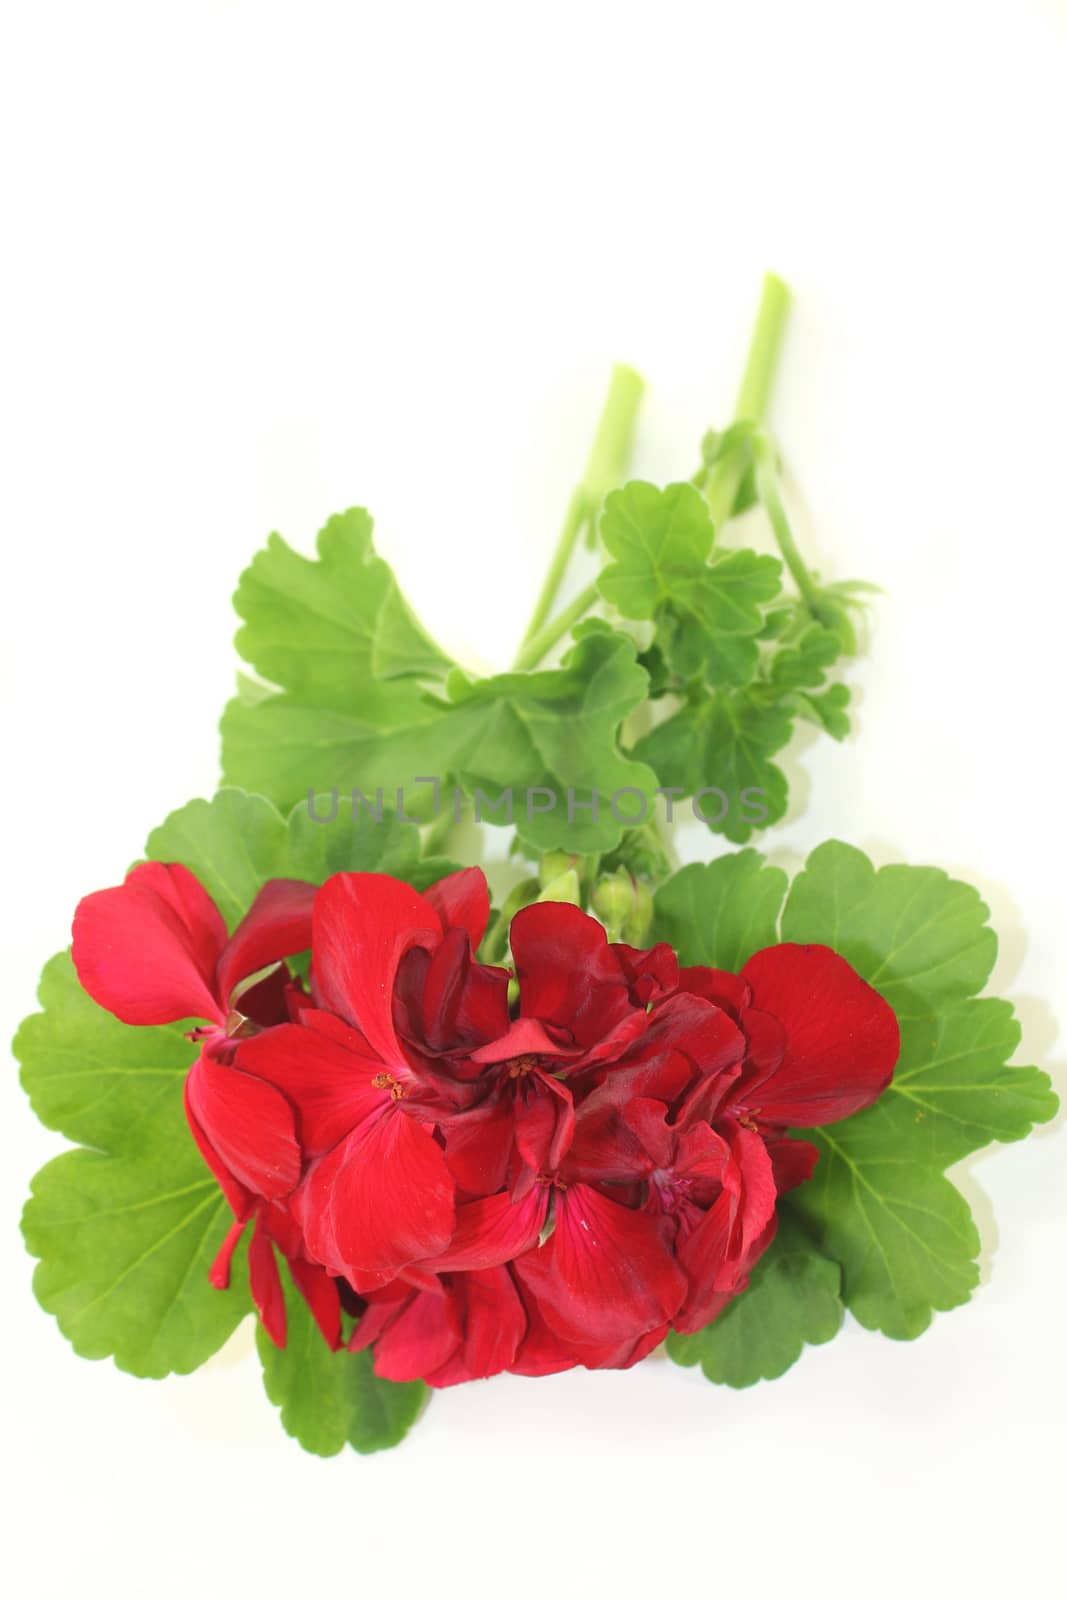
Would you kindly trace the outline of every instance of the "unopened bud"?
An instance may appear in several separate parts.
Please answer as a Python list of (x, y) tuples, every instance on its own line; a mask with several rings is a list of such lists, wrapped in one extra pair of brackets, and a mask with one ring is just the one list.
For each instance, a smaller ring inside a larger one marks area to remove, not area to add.
[(542, 889), (546, 888), (564, 873), (577, 866), (578, 858), (570, 852), (559, 849), (546, 852), (541, 858), (538, 870), (540, 885)]
[(571, 867), (546, 884), (537, 898), (539, 902), (561, 902), (581, 905), (581, 887), (577, 871)]
[(620, 869), (614, 873), (600, 878), (594, 887), (591, 899), (592, 909), (606, 929), (611, 939), (618, 940), (624, 924), (631, 913), (634, 903), (634, 883), (627, 871)]
[(654, 914), (654, 902), (652, 893), (647, 884), (640, 880), (635, 880), (633, 906), (623, 926), (622, 937), (624, 942), (638, 947), (643, 946), (651, 928)]

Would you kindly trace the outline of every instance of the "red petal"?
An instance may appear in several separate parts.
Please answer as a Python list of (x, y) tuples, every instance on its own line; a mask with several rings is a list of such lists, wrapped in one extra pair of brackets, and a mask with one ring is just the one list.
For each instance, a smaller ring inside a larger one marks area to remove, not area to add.
[(290, 1257), (288, 1263), (291, 1276), (304, 1299), (323, 1337), (331, 1350), (338, 1351), (342, 1345), (341, 1309), (336, 1280), (321, 1267), (298, 1257)]
[(547, 1213), (548, 1191), (544, 1185), (536, 1185), (523, 1201), (514, 1202), (508, 1192), (457, 1206), (455, 1232), (448, 1248), (443, 1254), (425, 1263), (428, 1269), (434, 1271), (468, 1271), (494, 1268), (512, 1260), (532, 1247), (536, 1242)]
[(481, 966), (473, 961), (466, 933), (460, 929), (450, 929), (426, 965), (419, 1005), (421, 1039), (432, 1053), (460, 1046), (474, 1047), (505, 1032), (509, 1026), (507, 994), (509, 978), (505, 970)]
[(522, 1017), (515, 1020), (503, 1035), (471, 1052), (471, 1059), (479, 1065), (495, 1065), (527, 1055), (546, 1056), (556, 1058), (574, 1058), (578, 1047), (560, 1045), (539, 1021), (528, 1017)]
[(774, 1235), (776, 1192), (770, 1158), (760, 1134), (736, 1125), (729, 1129), (731, 1159), (723, 1178), (723, 1191), (692, 1232), (678, 1242), (678, 1258), (691, 1283), (683, 1311), (673, 1318), (678, 1331), (693, 1332), (707, 1324), (732, 1294), (738, 1291), (748, 1271)]
[(622, 1344), (575, 1347), (576, 1353), (580, 1353), (580, 1364), (593, 1370), (626, 1369), (638, 1363), (662, 1343), (670, 1329), (670, 1323), (665, 1323), (634, 1340), (626, 1340)]
[(723, 970), (698, 966), (680, 968), (678, 986), (679, 990), (704, 998), (727, 1012), (736, 1020), (741, 1011), (751, 1002), (748, 985), (743, 977)]
[(221, 1000), (227, 1003), (234, 987), (249, 976), (274, 963), (309, 948), (311, 944), (313, 902), (317, 891), (316, 886), (296, 880), (276, 879), (269, 882), (261, 889), (224, 950), (219, 963), (217, 988)]
[(566, 1085), (551, 1075), (535, 1069), (526, 1080), (527, 1087), (518, 1092), (514, 1117), (514, 1136), (516, 1150), (533, 1177), (556, 1172), (570, 1145), (575, 1128), (575, 1114), (572, 1095)]
[(424, 1374), (432, 1387), (442, 1388), (461, 1382), (490, 1377), (504, 1370), (513, 1360), (526, 1331), (527, 1320), (520, 1297), (506, 1268), (500, 1266), (486, 1271), (471, 1271), (458, 1274), (453, 1283), (452, 1293), (460, 1309), (463, 1328), (462, 1345), (447, 1363)]
[(598, 1075), (597, 1100), (622, 1106), (637, 1095), (672, 1103), (699, 1079), (711, 1082), (738, 1066), (745, 1052), (745, 1040), (740, 1030), (725, 1012), (696, 996), (680, 995), (672, 997), (651, 1011), (646, 1031), (620, 1058)]
[(347, 1345), (348, 1350), (354, 1352), (367, 1348), (400, 1313), (410, 1301), (413, 1291), (409, 1285), (395, 1280), (381, 1290), (368, 1293), (366, 1306), (352, 1332)]
[(190, 1073), (184, 1085), (184, 1107), (188, 1125), (201, 1155), (218, 1183), (237, 1220), (243, 1225), (251, 1215), (256, 1203), (256, 1197), (234, 1177), (212, 1146), (196, 1117), (190, 1102)]
[(775, 1185), (779, 1196), (811, 1178), (819, 1157), (819, 1151), (815, 1146), (806, 1141), (786, 1137), (776, 1138), (766, 1137), (766, 1146), (772, 1162)]
[(192, 1017), (222, 1022), (226, 1014), (215, 991), (215, 967), (226, 941), (226, 927), (219, 912), (196, 878), (185, 867), (149, 862), (132, 869), (122, 886), (93, 893), (79, 903), (73, 923), (73, 960), (83, 987), (96, 1002), (130, 1025), (157, 1025)]
[(416, 945), (435, 946), (441, 937), (441, 921), (431, 905), (409, 885), (384, 875), (369, 873), (341, 873), (329, 879), (317, 893), (313, 913), (314, 987), (324, 1008), (333, 1011), (360, 1030), (387, 1066), (406, 1060), (393, 1030), (393, 998), (398, 964), (406, 951)]
[(527, 1326), (525, 1335), (508, 1370), (519, 1375), (535, 1377), (548, 1375), (571, 1369), (580, 1364), (580, 1357), (573, 1343), (564, 1340), (547, 1324), (532, 1293), (519, 1279), (517, 1286), (526, 1316)]
[(268, 1199), (278, 1199), (290, 1193), (300, 1178), (301, 1158), (295, 1135), (293, 1113), (283, 1096), (268, 1084), (231, 1066), (222, 1065), (202, 1055), (191, 1069), (187, 1082), (188, 1103), (207, 1140), (228, 1170), (249, 1190)]
[(893, 1010), (838, 954), (823, 946), (784, 944), (759, 952), (746, 963), (743, 973), (752, 990), (754, 1007), (774, 1015), (784, 1026), (787, 1044), (781, 1064), (760, 1082), (745, 1084), (745, 1098), (754, 1115), (788, 1126), (815, 1126), (840, 1120), (872, 1103), (889, 1084), (899, 1052), (899, 1030)]
[(230, 1007), (261, 1028), (272, 1027), (293, 1019), (293, 998), (301, 993), (287, 966), (283, 962), (267, 969), (265, 977), (244, 987), (238, 986), (236, 1004)]
[(458, 1188), (473, 1196), (495, 1194), (505, 1183), (513, 1148), (514, 1132), (513, 1099), (495, 1092), (488, 1100), (443, 1122), (446, 1162)]
[(563, 1337), (581, 1342), (611, 1344), (636, 1338), (673, 1317), (686, 1294), (686, 1280), (670, 1252), (667, 1230), (659, 1218), (620, 1206), (582, 1183), (556, 1195), (556, 1227), (546, 1245), (520, 1258), (513, 1269), (535, 1296), (547, 1322)]
[(471, 950), (476, 952), (484, 936), (490, 912), (489, 892), (485, 876), (480, 868), (474, 867), (460, 870), (441, 879), (425, 890), (424, 897), (437, 913), (444, 930), (463, 929), (469, 937)]
[(383, 1073), (382, 1061), (372, 1053), (360, 1034), (333, 1019), (330, 1035), (312, 1025), (313, 1013), (304, 1012), (307, 1025), (282, 1024), (240, 1044), (235, 1059), (240, 1069), (276, 1087), (294, 1108), (301, 1147), (306, 1157), (314, 1158), (331, 1149), (366, 1118), (383, 1110), (390, 1102), (389, 1088), (375, 1087), (373, 1079)]
[(286, 1342), (286, 1308), (273, 1245), (262, 1223), (261, 1217), (257, 1215), (249, 1250), (249, 1268), (251, 1293), (265, 1331), (276, 1346), (284, 1350)]
[(546, 902), (530, 906), (516, 913), (511, 925), (510, 940), (519, 986), (521, 1016), (565, 1028), (576, 1043), (585, 1047), (598, 1042), (634, 1009), (626, 973), (601, 924), (571, 904)]
[[(613, 1097), (606, 1096), (598, 1088), (587, 1098), (578, 1110), (574, 1137), (567, 1155), (564, 1176), (569, 1182), (575, 1181), (619, 1183), (644, 1180), (655, 1165), (662, 1164), (651, 1158), (645, 1144), (624, 1117), (625, 1108), (636, 1102), (625, 1102), (622, 1111)], [(635, 1103), (657, 1104), (662, 1114), (667, 1110), (660, 1102), (639, 1102)]]
[(661, 1102), (645, 1097), (636, 1097), (622, 1108), (621, 1118), (625, 1125), (640, 1142), (641, 1146), (648, 1156), (650, 1167), (665, 1169), (671, 1167), (678, 1136), (677, 1129), (667, 1124), (668, 1107)]
[(670, 945), (661, 942), (649, 949), (637, 949), (620, 943), (613, 946), (630, 987), (632, 999), (641, 1006), (656, 1002), (678, 989), (679, 971), (677, 957)]
[(232, 1261), (236, 1246), (247, 1225), (247, 1220), (236, 1220), (229, 1229), (209, 1271), (209, 1284), (219, 1290), (226, 1290), (230, 1287)]
[(447, 1362), (459, 1347), (461, 1340), (459, 1312), (449, 1295), (416, 1292), (410, 1302), (379, 1336), (374, 1347), (374, 1370), (378, 1376), (400, 1382), (422, 1377)]
[(440, 1255), (451, 1240), (455, 1225), (454, 1188), (442, 1151), (427, 1126), (392, 1108), (364, 1123), (314, 1168), (303, 1193), (301, 1211), (309, 1247), (327, 1268), (345, 1274), (352, 1270), (387, 1272)]

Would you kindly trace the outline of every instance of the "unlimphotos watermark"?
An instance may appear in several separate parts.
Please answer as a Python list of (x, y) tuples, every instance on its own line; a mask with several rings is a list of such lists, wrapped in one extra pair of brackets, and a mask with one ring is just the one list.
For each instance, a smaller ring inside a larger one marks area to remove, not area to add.
[[(476, 820), (505, 825), (554, 812), (565, 813), (568, 825), (587, 820), (597, 822), (607, 813), (620, 825), (631, 828), (647, 821), (658, 800), (662, 798), (667, 822), (676, 820), (676, 805), (687, 798), (694, 818), (714, 827), (733, 814), (744, 824), (759, 825), (769, 820), (765, 789), (749, 786), (732, 795), (720, 787), (705, 785), (688, 796), (683, 786), (659, 787), (650, 792), (631, 785), (607, 792), (592, 788), (553, 789), (547, 786), (473, 788), (470, 795), (455, 785), (447, 788), (440, 777), (416, 775), (409, 785), (399, 785), (391, 794), (392, 804), (387, 808), (384, 788), (376, 786), (372, 798), (355, 786), (345, 795), (354, 821), (364, 817), (380, 823), (388, 812), (404, 822), (423, 822), (449, 809), (456, 824), (468, 813)], [(335, 785), (330, 791), (307, 790), (308, 816), (323, 825), (336, 821), (341, 811), (341, 789)], [(430, 786), (433, 804), (427, 813), (425, 792), (418, 800), (413, 792), (415, 785)], [(406, 804), (413, 806), (419, 815), (407, 815)]]

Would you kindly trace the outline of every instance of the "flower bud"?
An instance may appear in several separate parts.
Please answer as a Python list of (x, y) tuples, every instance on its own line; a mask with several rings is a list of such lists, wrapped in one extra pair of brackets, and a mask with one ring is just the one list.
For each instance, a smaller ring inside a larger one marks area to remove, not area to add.
[(623, 941), (638, 947), (643, 946), (650, 930), (653, 921), (654, 907), (653, 895), (648, 885), (643, 880), (636, 880), (634, 886), (634, 898), (632, 908), (623, 926), (622, 935)]
[(564, 902), (579, 906), (581, 902), (581, 889), (578, 873), (573, 867), (569, 867), (544, 887), (537, 898), (539, 902)]
[(577, 867), (579, 858), (569, 852), (559, 849), (547, 851), (541, 858), (538, 870), (540, 887), (544, 889), (569, 870)]
[(623, 925), (631, 914), (634, 903), (634, 884), (629, 874), (622, 868), (615, 872), (600, 878), (594, 887), (591, 900), (592, 910), (603, 924), (612, 940), (617, 940), (620, 936)]

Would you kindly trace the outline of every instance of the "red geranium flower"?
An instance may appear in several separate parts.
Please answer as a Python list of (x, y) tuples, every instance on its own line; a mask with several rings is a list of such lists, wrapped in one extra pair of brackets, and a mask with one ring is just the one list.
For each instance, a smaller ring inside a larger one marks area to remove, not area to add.
[(301, 1008), (298, 1023), (269, 1031), (239, 1047), (238, 1063), (283, 1091), (293, 1106), (308, 1170), (292, 1202), (314, 1257), (360, 1290), (376, 1286), (446, 1249), (456, 1223), (456, 1186), (435, 1133), (443, 1118), (470, 1104), (477, 1091), (464, 1077), (462, 1059), (471, 1046), (507, 1026), (507, 972), (477, 965), (472, 955), (485, 930), (490, 908), (483, 874), (472, 870), (453, 874), (421, 895), (406, 884), (379, 874), (339, 874), (324, 885), (316, 898), (313, 922), (312, 1008)]
[(300, 1178), (301, 1156), (289, 1103), (270, 1085), (234, 1067), (238, 1040), (286, 1019), (289, 978), (283, 959), (310, 946), (314, 886), (293, 880), (274, 880), (264, 887), (231, 938), (217, 907), (192, 873), (182, 866), (150, 862), (133, 868), (121, 886), (93, 893), (79, 903), (73, 925), (73, 959), (82, 985), (96, 1002), (130, 1025), (159, 1025), (195, 1017), (204, 1021), (189, 1035), (203, 1046), (185, 1081), (185, 1107), (193, 1137), (237, 1218), (212, 1269), (212, 1282), (227, 1285), (233, 1252), (248, 1221), (254, 1219), (249, 1261), (252, 1294), (269, 1335), (280, 1345), (285, 1341), (285, 1308), (272, 1243), (280, 1247), (328, 1342), (340, 1344), (338, 1293), (321, 1267), (305, 1257), (299, 1232), (283, 1204)]
[[(239, 1218), (216, 1266), (220, 1283), (239, 1229), (253, 1212), (252, 1272), (262, 1316), (277, 1337), (280, 1300), (271, 1241), (285, 1253), (331, 1344), (340, 1339), (335, 1279), (360, 1317), (349, 1345), (372, 1348), (380, 1375), (443, 1386), (505, 1370), (534, 1376), (576, 1365), (623, 1367), (643, 1358), (671, 1329), (704, 1327), (745, 1285), (752, 1266), (775, 1236), (777, 1196), (810, 1175), (817, 1152), (789, 1131), (841, 1119), (873, 1101), (890, 1080), (900, 1041), (893, 1011), (837, 954), (822, 947), (781, 945), (757, 953), (738, 974), (680, 966), (667, 945), (641, 951), (609, 941), (602, 925), (572, 905), (536, 904), (517, 914), (509, 930), (519, 999), (509, 1008), (509, 971), (476, 961), (490, 910), (484, 878), (476, 869), (454, 873), (423, 894), (383, 874), (336, 874), (315, 894), (304, 885), (268, 884), (231, 942), (206, 894), (182, 868), (137, 868), (123, 888), (89, 898), (76, 918), (76, 960), (86, 988), (124, 1020), (154, 1022), (201, 1014), (203, 1054), (190, 1075), (189, 1122)], [(280, 960), (311, 942), (310, 994), (291, 984)]]

